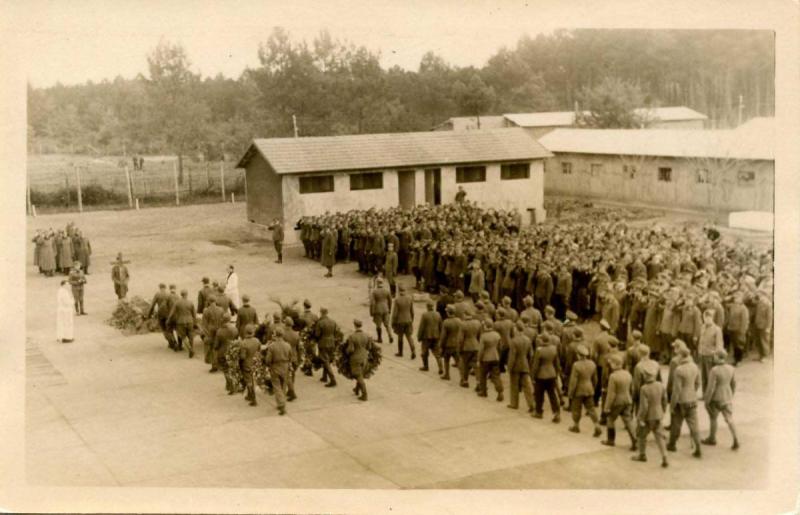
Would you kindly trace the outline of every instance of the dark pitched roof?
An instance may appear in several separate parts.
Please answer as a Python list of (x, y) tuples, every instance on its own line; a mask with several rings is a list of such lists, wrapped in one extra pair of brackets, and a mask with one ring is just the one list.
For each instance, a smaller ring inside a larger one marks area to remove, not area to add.
[(243, 168), (256, 152), (260, 153), (278, 174), (284, 174), (414, 167), (429, 165), (443, 165), (541, 159), (551, 156), (550, 152), (529, 135), (523, 128), (466, 131), (436, 131), (315, 137), (255, 139), (236, 166)]

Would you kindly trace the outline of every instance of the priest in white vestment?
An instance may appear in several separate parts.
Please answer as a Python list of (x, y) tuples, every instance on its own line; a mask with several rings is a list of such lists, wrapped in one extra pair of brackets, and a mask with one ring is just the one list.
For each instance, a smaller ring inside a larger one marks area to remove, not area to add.
[(68, 281), (62, 280), (57, 295), (57, 340), (62, 343), (72, 342), (74, 339), (74, 319), (75, 301)]
[(237, 310), (241, 305), (241, 300), (239, 291), (238, 276), (234, 270), (233, 264), (228, 266), (228, 275), (224, 292), (225, 294), (231, 301)]

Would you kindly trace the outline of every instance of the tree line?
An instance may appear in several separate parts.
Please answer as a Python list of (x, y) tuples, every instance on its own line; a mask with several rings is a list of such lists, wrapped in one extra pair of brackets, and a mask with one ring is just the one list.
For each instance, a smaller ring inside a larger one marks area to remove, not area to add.
[(286, 30), (276, 27), (258, 48), (258, 67), (246, 69), (239, 78), (202, 77), (192, 71), (191, 61), (182, 46), (163, 41), (147, 55), (148, 71), (132, 79), (118, 78), (72, 86), (28, 87), (28, 151), (35, 153), (71, 152), (100, 155), (165, 154), (211, 158), (241, 153), (251, 138), (326, 135), (428, 130), (452, 116), (559, 110), (592, 109), (614, 100), (620, 105), (685, 105), (708, 115), (714, 127), (728, 127), (736, 124), (741, 106), (743, 118), (774, 115), (774, 34), (767, 31), (712, 30), (563, 30), (520, 39), (513, 48), (501, 48), (481, 68), (453, 66), (432, 52), (424, 54), (416, 71), (381, 67), (378, 53), (322, 32), (310, 42), (292, 40)]

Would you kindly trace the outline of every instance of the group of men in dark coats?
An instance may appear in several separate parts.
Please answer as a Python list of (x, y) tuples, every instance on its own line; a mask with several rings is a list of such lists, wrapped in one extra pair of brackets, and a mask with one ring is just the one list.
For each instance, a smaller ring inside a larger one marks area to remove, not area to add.
[(38, 230), (33, 238), (34, 248), (33, 262), (41, 274), (48, 276), (52, 276), (56, 273), (68, 275), (77, 261), (85, 274), (89, 274), (92, 250), (90, 241), (73, 222), (69, 222), (64, 229), (56, 231), (51, 228), (46, 231)]

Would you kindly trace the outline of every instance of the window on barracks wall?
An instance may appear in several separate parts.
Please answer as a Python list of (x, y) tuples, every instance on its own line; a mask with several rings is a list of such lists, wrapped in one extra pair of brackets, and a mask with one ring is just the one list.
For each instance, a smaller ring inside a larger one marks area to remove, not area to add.
[(299, 177), (299, 188), (301, 194), (315, 193), (330, 192), (334, 192), (334, 181), (332, 175), (321, 176)]
[(658, 180), (662, 182), (672, 182), (672, 169), (668, 167), (658, 167)]
[(591, 163), (590, 166), (590, 175), (595, 177), (599, 176), (602, 172), (603, 168), (603, 164), (601, 163)]
[(356, 190), (383, 189), (383, 172), (375, 172), (373, 173), (364, 173), (352, 174), (349, 176), (350, 180), (350, 191)]
[(737, 181), (740, 186), (750, 186), (754, 185), (755, 181), (755, 172), (750, 170), (740, 170), (737, 174)]
[(501, 165), (501, 180), (505, 180), (528, 179), (530, 176), (530, 163), (514, 163), (512, 164), (505, 164)]
[(562, 174), (572, 174), (572, 163), (570, 162), (562, 162), (561, 165)]
[(709, 173), (708, 169), (696, 169), (696, 183), (701, 184), (707, 184), (710, 182)]
[(486, 166), (465, 166), (463, 167), (456, 167), (456, 183), (481, 182), (486, 182)]

